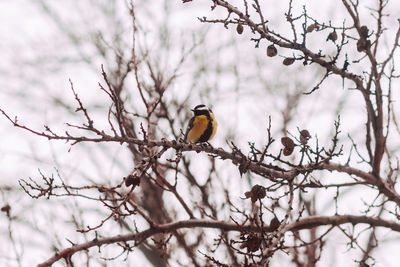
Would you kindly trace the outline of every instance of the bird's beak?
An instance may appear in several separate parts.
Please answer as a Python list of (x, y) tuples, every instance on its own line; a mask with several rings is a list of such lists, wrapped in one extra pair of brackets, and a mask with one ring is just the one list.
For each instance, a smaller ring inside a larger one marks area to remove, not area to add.
[(194, 112), (194, 109), (191, 109), (192, 112)]

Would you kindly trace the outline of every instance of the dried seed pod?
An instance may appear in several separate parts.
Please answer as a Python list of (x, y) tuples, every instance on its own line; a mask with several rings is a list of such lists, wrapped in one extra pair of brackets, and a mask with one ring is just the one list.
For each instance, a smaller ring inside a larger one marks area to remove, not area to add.
[(315, 23), (310, 25), (306, 28), (306, 32), (310, 33), (314, 31), (315, 29), (319, 29), (319, 28), (318, 24)]
[(332, 40), (333, 42), (337, 42), (336, 41), (338, 38), (336, 31), (335, 30), (329, 34), (327, 38), (327, 41)]
[(266, 195), (266, 191), (264, 187), (259, 185), (254, 185), (252, 188), (251, 192), (252, 192), (254, 196), (258, 199), (263, 199)]
[(302, 144), (306, 144), (311, 137), (309, 131), (307, 130), (302, 130), (300, 133), (300, 141)]
[(293, 153), (295, 145), (292, 139), (288, 137), (282, 137), (281, 139), (281, 143), (282, 143), (284, 147), (283, 152), (284, 155), (287, 156), (291, 155)]
[(283, 61), (283, 65), (284, 65), (288, 66), (293, 64), (295, 60), (294, 58), (285, 58)]
[(266, 191), (265, 187), (256, 184), (252, 187), (251, 191), (245, 192), (246, 199), (247, 198), (251, 198), (251, 200), (254, 204), (258, 199), (263, 199), (266, 195)]
[(369, 47), (370, 47), (371, 43), (370, 41), (364, 38), (360, 38), (357, 42), (357, 48), (358, 52), (366, 51)]
[(367, 38), (368, 36), (369, 28), (368, 30), (367, 26), (363, 25), (365, 26), (361, 26), (360, 29), (360, 37)]
[(248, 239), (246, 243), (247, 243), (246, 247), (247, 247), (248, 252), (254, 252), (258, 250), (260, 248), (261, 244), (261, 238), (256, 237), (252, 237)]
[(277, 51), (276, 47), (272, 44), (273, 45), (269, 45), (267, 48), (267, 56), (272, 57), (276, 56), (277, 55)]
[(134, 188), (135, 187), (140, 184), (140, 178), (131, 174), (129, 175), (125, 178), (125, 184), (128, 188), (131, 184)]
[(310, 138), (311, 136), (308, 130), (304, 129), (306, 130), (303, 130), (300, 132), (301, 136), (305, 137), (306, 138)]
[(254, 234), (250, 234), (246, 239), (241, 245), (240, 247), (241, 249), (246, 248), (248, 252), (254, 252), (258, 250), (260, 248), (262, 239), (256, 235)]
[(243, 25), (241, 24), (243, 23), (238, 23), (237, 26), (236, 30), (238, 34), (242, 34), (244, 29)]
[(275, 217), (271, 220), (270, 224), (270, 228), (273, 232), (275, 230), (280, 226), (280, 222), (277, 217)]
[(292, 139), (288, 137), (282, 137), (281, 140), (282, 145), (285, 147), (294, 147), (295, 144), (294, 143)]
[(289, 147), (285, 147), (283, 150), (283, 154), (286, 156), (288, 156), (292, 154), (294, 150), (294, 146), (293, 148)]

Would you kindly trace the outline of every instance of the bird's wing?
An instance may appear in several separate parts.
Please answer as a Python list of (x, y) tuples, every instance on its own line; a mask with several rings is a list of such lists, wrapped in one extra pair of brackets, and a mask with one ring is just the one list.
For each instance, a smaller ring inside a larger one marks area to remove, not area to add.
[(190, 120), (188, 125), (186, 131), (184, 139), (185, 143), (187, 141), (187, 137), (189, 132), (193, 127), (195, 117), (192, 117)]

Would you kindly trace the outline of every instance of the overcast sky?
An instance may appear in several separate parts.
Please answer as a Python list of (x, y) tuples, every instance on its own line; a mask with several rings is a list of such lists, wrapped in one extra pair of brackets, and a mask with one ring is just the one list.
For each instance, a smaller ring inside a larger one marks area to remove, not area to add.
[[(129, 31), (129, 24), (121, 24), (119, 28), (101, 16), (102, 8), (89, 8), (97, 1), (65, 1), (49, 4), (53, 8), (47, 12), (40, 3), (24, 0), (1, 0), (0, 5), (0, 107), (13, 117), (18, 116), (23, 123), (41, 131), (44, 124), (62, 132), (66, 127), (65, 122), (79, 120), (72, 107), (77, 107), (69, 88), (71, 79), (87, 105), (92, 108), (93, 116), (101, 121), (108, 102), (107, 97), (98, 93), (97, 83), (101, 80), (100, 66), (107, 63), (107, 56), (100, 55), (90, 42), (101, 35), (106, 40), (112, 42), (113, 33), (120, 30)], [(307, 91), (314, 86), (323, 72), (315, 67), (302, 68), (301, 63), (288, 67), (283, 67), (281, 57), (267, 59), (265, 53), (266, 43), (261, 43), (260, 48), (255, 49), (248, 29), (238, 37), (234, 27), (225, 30), (222, 25), (208, 25), (199, 23), (197, 17), (225, 14), (221, 9), (210, 14), (210, 4), (195, 0), (191, 3), (183, 4), (179, 1), (171, 1), (166, 4), (154, 1), (154, 6), (149, 8), (145, 0), (138, 5), (138, 20), (146, 31), (139, 41), (150, 45), (154, 50), (159, 44), (158, 26), (169, 27), (173, 46), (172, 53), (178, 54), (184, 43), (189, 43), (197, 33), (208, 31), (202, 51), (196, 51), (216, 73), (219, 68), (224, 70), (219, 75), (203, 77), (199, 86), (199, 96), (190, 98), (188, 106), (193, 106), (204, 100), (212, 107), (220, 122), (219, 131), (213, 142), (217, 146), (227, 147), (226, 137), (233, 133), (238, 144), (245, 148), (250, 140), (262, 145), (265, 140), (266, 123), (268, 115), (273, 117), (273, 132), (278, 136), (282, 122), (281, 112), (285, 107), (285, 96), (294, 90)], [(60, 142), (51, 142), (15, 128), (4, 118), (0, 118), (0, 163), (2, 174), (0, 186), (18, 188), (18, 179), (40, 178), (39, 169), (47, 175), (54, 174), (58, 170), (65, 179), (78, 183), (107, 181), (124, 176), (133, 168), (128, 151), (119, 145), (105, 145), (81, 144), (68, 152), (70, 146)], [(356, 138), (365, 134), (360, 128), (364, 119), (364, 107), (358, 92), (346, 92), (340, 79), (332, 78), (323, 87), (300, 105), (296, 112), (300, 118), (289, 126), (292, 131), (297, 131), (297, 126), (320, 136), (322, 142), (328, 143), (333, 129), (333, 123), (337, 116), (336, 110), (340, 104), (346, 112), (341, 114), (344, 139), (349, 133)], [(12, 195), (2, 191), (0, 206), (9, 203), (21, 203), (13, 206), (13, 212), (22, 219), (15, 226), (15, 239), (19, 241), (19, 247), (12, 250), (24, 254), (23, 266), (29, 266), (49, 256), (49, 243), (38, 239), (43, 238), (40, 233), (34, 234), (38, 226), (54, 219), (58, 215), (55, 210), (40, 217), (34, 207), (33, 200), (23, 193)], [(295, 10), (299, 11), (306, 4), (308, 12), (318, 19), (331, 21), (338, 26), (346, 19), (346, 25), (350, 25), (350, 17), (344, 17), (341, 1), (295, 1)], [(290, 24), (282, 23), (287, 4), (282, 1), (265, 1), (265, 7), (271, 27), (289, 35)], [(400, 257), (397, 252), (400, 245), (397, 234), (377, 259), (380, 266), (397, 266), (391, 257)], [(393, 0), (389, 7), (387, 48), (391, 45), (400, 14), (400, 1)], [(196, 69), (198, 62), (192, 61), (185, 65), (173, 87), (176, 92), (180, 90), (187, 91), (192, 81), (188, 78)], [(346, 250), (334, 251), (334, 246), (328, 248), (332, 255), (343, 254), (343, 258), (326, 257), (322, 261), (341, 263), (351, 261), (351, 253), (345, 254)], [(374, 21), (368, 17), (370, 7), (374, 1), (360, 1), (364, 6), (361, 15), (372, 28)], [(129, 23), (129, 13), (123, 9), (124, 4), (117, 1), (115, 14), (119, 14), (122, 22)], [(168, 72), (177, 60), (173, 57), (160, 57), (160, 61)], [(0, 217), (0, 238), (7, 240), (5, 219)], [(316, 37), (309, 42), (316, 52), (323, 42)], [(13, 262), (13, 257), (0, 256), (0, 264)], [(57, 227), (49, 228), (49, 236), (57, 235)], [(345, 209), (356, 212), (362, 208), (349, 205)], [(353, 193), (368, 199), (365, 190)], [(356, 72), (364, 68), (355, 64), (350, 67)], [(399, 100), (399, 90), (394, 90), (394, 102)], [(327, 44), (329, 52), (335, 49), (334, 44)], [(75, 235), (74, 229), (65, 228), (66, 232)], [(61, 239), (60, 244), (65, 247), (70, 243)], [(399, 141), (393, 140), (393, 147), (399, 147)], [(3, 245), (0, 254), (9, 253)], [(394, 108), (396, 115), (400, 109), (397, 104)], [(170, 16), (165, 15), (165, 9), (170, 10)], [(399, 62), (399, 53), (393, 60)], [(336, 240), (341, 246), (345, 243), (341, 240)], [(126, 37), (127, 48), (131, 39)], [(398, 89), (399, 83), (395, 82), (394, 89)], [(255, 77), (257, 71), (263, 79)], [(238, 197), (244, 193), (237, 189)], [(385, 236), (390, 238), (391, 232), (386, 232)]]

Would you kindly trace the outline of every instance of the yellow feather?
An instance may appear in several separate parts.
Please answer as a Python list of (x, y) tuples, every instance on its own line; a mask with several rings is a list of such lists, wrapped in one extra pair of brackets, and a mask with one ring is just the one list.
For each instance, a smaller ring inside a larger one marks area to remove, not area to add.
[(215, 119), (214, 114), (210, 112), (210, 116), (212, 120), (212, 126), (213, 130), (211, 135), (209, 139), (210, 141), (213, 138), (216, 133), (216, 132), (218, 125), (217, 121)]
[(199, 115), (201, 116), (196, 116), (194, 120), (192, 129), (189, 132), (187, 138), (190, 142), (195, 143), (201, 136), (206, 129), (208, 124), (208, 121), (206, 116), (204, 115)]

